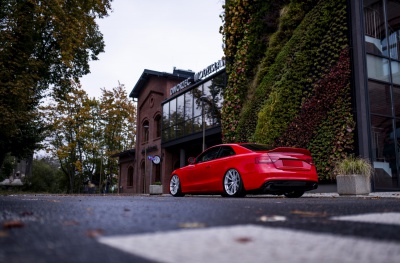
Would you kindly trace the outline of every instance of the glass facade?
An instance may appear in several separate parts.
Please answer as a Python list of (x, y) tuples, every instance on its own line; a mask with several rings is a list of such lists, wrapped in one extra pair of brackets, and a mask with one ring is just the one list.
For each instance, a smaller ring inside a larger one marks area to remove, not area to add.
[(364, 13), (365, 45), (367, 65), (371, 132), (372, 160), (375, 170), (374, 183), (375, 189), (382, 190), (399, 189), (400, 145), (400, 59), (399, 55), (400, 45), (400, 2), (395, 0), (364, 0)]
[(214, 76), (210, 79), (188, 88), (186, 92), (182, 93), (166, 102), (163, 105), (162, 139), (163, 142), (165, 142), (180, 138), (194, 133), (201, 132), (203, 128), (203, 111), (204, 113), (204, 121), (206, 130), (220, 125), (222, 103), (223, 101), (223, 91), (226, 85), (226, 76), (225, 71)]

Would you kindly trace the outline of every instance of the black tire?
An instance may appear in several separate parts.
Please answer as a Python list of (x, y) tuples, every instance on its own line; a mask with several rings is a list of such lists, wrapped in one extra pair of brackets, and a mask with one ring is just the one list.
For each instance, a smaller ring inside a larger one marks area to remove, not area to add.
[(229, 169), (225, 174), (223, 180), (223, 189), (224, 193), (221, 195), (224, 197), (243, 197), (246, 195), (242, 180), (240, 175), (238, 171), (234, 169)]
[(173, 175), (171, 178), (170, 183), (170, 194), (175, 197), (180, 197), (184, 196), (184, 195), (181, 190), (181, 185), (179, 177), (177, 175)]
[(298, 191), (293, 191), (284, 193), (285, 197), (290, 198), (300, 198), (304, 193), (304, 191), (296, 190)]

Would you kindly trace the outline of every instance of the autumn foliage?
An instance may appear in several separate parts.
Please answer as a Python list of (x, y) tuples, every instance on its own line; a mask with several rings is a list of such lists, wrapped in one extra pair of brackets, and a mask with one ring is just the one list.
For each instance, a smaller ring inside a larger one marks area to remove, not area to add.
[(98, 182), (118, 173), (117, 159), (110, 157), (115, 153), (134, 148), (136, 129), (136, 107), (129, 99), (123, 85), (119, 85), (111, 90), (102, 89), (101, 99), (89, 98), (84, 90), (76, 83), (71, 92), (67, 93), (62, 100), (58, 98), (42, 108), (42, 117), (50, 128), (47, 135), (46, 150), (59, 160), (62, 172), (68, 177), (70, 184), (70, 193), (79, 190), (85, 181), (89, 180)]

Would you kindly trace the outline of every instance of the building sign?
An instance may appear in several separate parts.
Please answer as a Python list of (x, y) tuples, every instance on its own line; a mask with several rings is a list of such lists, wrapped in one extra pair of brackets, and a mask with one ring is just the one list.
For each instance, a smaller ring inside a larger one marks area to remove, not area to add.
[(194, 75), (194, 82), (196, 82), (207, 77), (208, 76), (216, 72), (225, 67), (225, 60), (220, 60), (211, 65), (199, 72)]
[(219, 61), (212, 64), (194, 75), (194, 78), (191, 77), (183, 81), (177, 85), (171, 88), (170, 92), (170, 96), (184, 89), (191, 84), (199, 81), (215, 73), (224, 68), (225, 68), (225, 60), (219, 60)]
[(171, 95), (172, 95), (182, 90), (188, 86), (193, 82), (193, 78), (189, 78), (185, 80), (178, 84), (172, 88), (171, 87), (170, 94)]
[(162, 161), (161, 160), (160, 156), (156, 155), (154, 156), (148, 156), (148, 160), (151, 160), (154, 164), (158, 164)]

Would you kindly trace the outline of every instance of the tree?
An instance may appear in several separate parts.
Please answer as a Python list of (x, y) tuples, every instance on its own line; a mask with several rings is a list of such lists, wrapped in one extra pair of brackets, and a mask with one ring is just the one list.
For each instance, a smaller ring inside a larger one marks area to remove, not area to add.
[(37, 108), (41, 99), (46, 95), (46, 91), (51, 91), (59, 97), (63, 97), (65, 92), (69, 92), (71, 80), (78, 82), (80, 77), (89, 73), (89, 60), (96, 60), (99, 53), (104, 51), (104, 42), (95, 20), (107, 16), (110, 9), (112, 0), (94, 0), (90, 1), (72, 0), (65, 1), (15, 0), (1, 0), (0, 13), (0, 168), (7, 153), (11, 153), (19, 158), (31, 153), (42, 139), (41, 134), (45, 128), (38, 117)]
[(33, 169), (32, 176), (26, 177), (24, 180), (24, 184), (23, 189), (29, 191), (38, 192), (59, 193), (63, 191), (66, 186), (62, 184), (63, 182), (63, 175), (60, 171), (58, 167), (59, 166), (58, 161), (47, 156), (42, 158), (34, 159), (33, 162)]
[(84, 146), (89, 139), (86, 137), (88, 128), (91, 122), (90, 107), (90, 102), (85, 91), (76, 83), (74, 87), (69, 93), (65, 95), (63, 99), (56, 98), (54, 101), (43, 108), (43, 118), (50, 128), (49, 135), (49, 145), (48, 149), (54, 156), (58, 158), (62, 172), (69, 178), (70, 185), (69, 189), (71, 193), (75, 190), (75, 179), (78, 178), (78, 186), (82, 180), (83, 163), (86, 156), (84, 152)]
[(105, 89), (102, 89), (102, 95), (100, 104), (103, 135), (103, 146), (105, 156), (107, 156), (105, 164), (103, 167), (107, 169), (105, 174), (112, 175), (118, 173), (117, 169), (118, 169), (116, 158), (110, 158), (110, 156), (116, 153), (133, 148), (135, 144), (136, 128), (136, 108), (132, 102), (128, 97), (123, 84), (120, 84), (110, 92)]
[(135, 123), (136, 109), (132, 101), (129, 100), (126, 92), (121, 84), (111, 91), (102, 90), (103, 94), (99, 101), (94, 98), (90, 99), (80, 85), (75, 83), (73, 90), (65, 95), (63, 99), (57, 98), (43, 109), (43, 118), (47, 124), (51, 127), (48, 137), (48, 143), (47, 148), (59, 161), (62, 172), (69, 178), (70, 185), (69, 192), (79, 191), (80, 188), (85, 180), (98, 181), (100, 184), (101, 175), (112, 175), (117, 173), (117, 161), (109, 156), (118, 152), (129, 149), (134, 148), (136, 130)]

